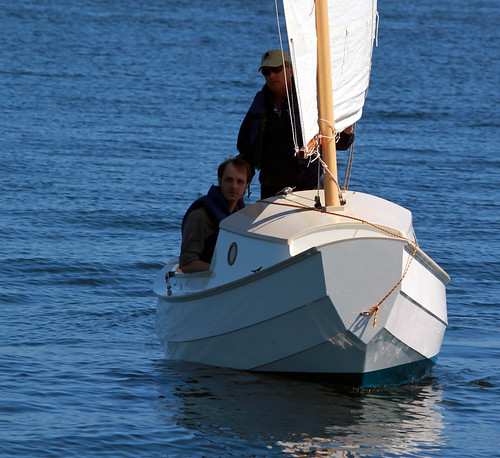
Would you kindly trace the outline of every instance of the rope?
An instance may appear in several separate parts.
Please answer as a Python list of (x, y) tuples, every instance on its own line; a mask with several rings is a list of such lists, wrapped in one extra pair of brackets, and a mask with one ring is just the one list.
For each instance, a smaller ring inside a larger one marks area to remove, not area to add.
[(275, 7), (277, 26), (281, 53), (285, 84), (290, 121), (292, 132), (294, 147), (296, 152), (299, 150), (297, 136), (297, 129), (295, 123), (295, 118), (294, 111), (295, 105), (293, 99), (293, 94), (291, 90), (288, 85), (288, 81), (287, 74), (288, 70), (285, 64), (284, 51), (280, 22), (279, 17), (279, 11), (278, 2), (279, 1), (275, 0)]
[(321, 118), (319, 118), (319, 120), (328, 124), (334, 133), (333, 138), (332, 136), (328, 136), (321, 134), (319, 136), (320, 138), (335, 139), (337, 142), (337, 136), (341, 134), (339, 132), (337, 135), (336, 130), (334, 125), (331, 121)]
[(259, 200), (258, 202), (295, 208), (315, 211), (323, 213), (346, 218), (360, 222), (371, 226), (394, 237), (407, 241), (410, 244), (414, 246), (414, 250), (410, 259), (401, 278), (387, 294), (375, 305), (371, 307), (368, 311), (359, 313), (362, 316), (369, 316), (374, 315), (374, 320), (373, 327), (377, 326), (376, 325), (378, 311), (381, 305), (394, 291), (402, 282), (406, 275), (418, 249), (418, 244), (417, 242), (395, 233), (368, 221), (364, 220), (360, 218), (335, 212), (332, 212), (322, 209), (310, 207), (304, 205), (283, 203), (279, 202), (272, 202), (264, 200)]
[[(354, 152), (354, 141), (350, 146), (349, 150), (348, 159), (346, 165), (346, 169), (344, 177), (343, 186), (343, 188), (347, 190), (349, 186), (351, 173), (352, 169)], [(354, 124), (353, 129), (353, 134), (355, 134), (356, 124)]]
[[(330, 170), (328, 166), (324, 160), (322, 159), (318, 150), (314, 150), (316, 151), (311, 152), (310, 156), (312, 157), (311, 162), (318, 160), (323, 168), (323, 170), (327, 172), (330, 176), (336, 185), (338, 192), (339, 200), (342, 204), (343, 201), (344, 203), (343, 198), (338, 182), (336, 178)], [(319, 177), (318, 179), (318, 189), (319, 187)]]
[(377, 316), (380, 306), (388, 297), (401, 283), (405, 277), (407, 273), (411, 263), (415, 256), (416, 252), (418, 248), (418, 245), (415, 241), (414, 246), (414, 250), (401, 279), (397, 283), (386, 295), (379, 303), (369, 309), (368, 311), (360, 313), (361, 316), (369, 316), (374, 315), (374, 320), (373, 327), (377, 326), (376, 325)]
[[(340, 187), (337, 180), (333, 175), (326, 164), (321, 158), (319, 150), (319, 146), (308, 151), (308, 145), (306, 145), (301, 149), (298, 144), (297, 126), (295, 120), (295, 103), (293, 99), (294, 95), (290, 87), (288, 86), (287, 69), (284, 58), (284, 49), (280, 23), (279, 16), (279, 10), (278, 1), (275, 0), (275, 10), (278, 33), (282, 57), (282, 61), (289, 114), (293, 142), (294, 146), (295, 156), (299, 156), (302, 152), (305, 158), (306, 156), (313, 157), (309, 162), (308, 167), (317, 158), (320, 162), (323, 168), (330, 176), (336, 184), (340, 202), (342, 202), (342, 195), (340, 191)], [(329, 124), (334, 133), (333, 137), (318, 134), (317, 138), (318, 146), (321, 142), (321, 137), (328, 138), (337, 141), (340, 133), (336, 134), (334, 125), (329, 121), (324, 119), (319, 119)], [(320, 189), (321, 185), (321, 176), (318, 166), (317, 188)], [(290, 40), (292, 48), (290, 51), (293, 56), (295, 55), (295, 50), (293, 46), (293, 40)], [(314, 7), (310, 14), (314, 11)], [(298, 96), (300, 99), (300, 92)], [(319, 191), (318, 193), (318, 200), (319, 198)]]
[[(327, 136), (319, 133), (315, 138), (315, 146), (309, 150), (303, 148), (304, 157), (309, 157), (311, 163), (317, 160), (321, 163), (323, 170), (327, 172), (337, 186), (339, 200), (343, 205), (343, 198), (337, 178), (333, 174), (324, 160), (321, 157), (320, 149), (321, 139), (325, 138), (337, 141), (340, 134), (336, 132), (335, 127), (331, 122), (325, 119), (321, 118), (319, 120), (329, 124), (334, 133), (334, 136)], [(318, 174), (318, 190), (320, 187), (320, 178)]]

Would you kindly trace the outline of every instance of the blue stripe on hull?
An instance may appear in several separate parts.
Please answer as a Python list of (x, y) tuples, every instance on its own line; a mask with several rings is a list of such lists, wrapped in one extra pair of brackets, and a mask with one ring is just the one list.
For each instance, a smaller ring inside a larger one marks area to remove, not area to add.
[(336, 385), (369, 388), (388, 386), (394, 386), (419, 381), (428, 375), (430, 370), (437, 362), (438, 355), (431, 358), (386, 369), (364, 373), (275, 373), (278, 375), (284, 375), (314, 381), (331, 383)]
[(432, 358), (402, 365), (387, 369), (361, 374), (361, 382), (360, 386), (366, 388), (374, 387), (399, 385), (418, 381), (427, 376), (432, 368), (437, 362), (438, 354)]

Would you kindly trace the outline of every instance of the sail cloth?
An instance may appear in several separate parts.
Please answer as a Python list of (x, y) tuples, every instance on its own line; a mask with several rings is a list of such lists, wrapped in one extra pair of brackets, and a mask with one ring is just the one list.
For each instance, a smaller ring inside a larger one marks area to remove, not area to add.
[[(340, 132), (360, 119), (369, 83), (373, 45), (375, 34), (377, 11), (377, 0), (330, 0), (328, 6), (329, 18), (334, 114), (336, 131)], [(290, 54), (292, 61), (297, 92), (304, 145), (319, 133), (317, 91), (317, 46), (315, 12), (315, 0), (283, 0)]]

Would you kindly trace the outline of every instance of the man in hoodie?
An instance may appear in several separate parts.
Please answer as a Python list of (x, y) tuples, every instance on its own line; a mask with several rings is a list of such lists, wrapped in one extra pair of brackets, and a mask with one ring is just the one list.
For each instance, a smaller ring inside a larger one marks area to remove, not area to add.
[(218, 186), (212, 186), (206, 195), (198, 199), (189, 207), (182, 221), (182, 238), (181, 251), (179, 259), (179, 266), (184, 273), (191, 273), (209, 270), (219, 231), (219, 224), (221, 220), (244, 207), (243, 196), (249, 185), (252, 178), (252, 170), (248, 163), (240, 158), (232, 158), (223, 162), (218, 168)]

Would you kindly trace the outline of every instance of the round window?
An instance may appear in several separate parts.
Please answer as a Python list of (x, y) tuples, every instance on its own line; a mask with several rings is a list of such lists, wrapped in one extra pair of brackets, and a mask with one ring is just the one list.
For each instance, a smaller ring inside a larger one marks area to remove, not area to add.
[(236, 242), (232, 242), (230, 246), (228, 251), (227, 260), (229, 265), (232, 266), (236, 260), (238, 249)]

